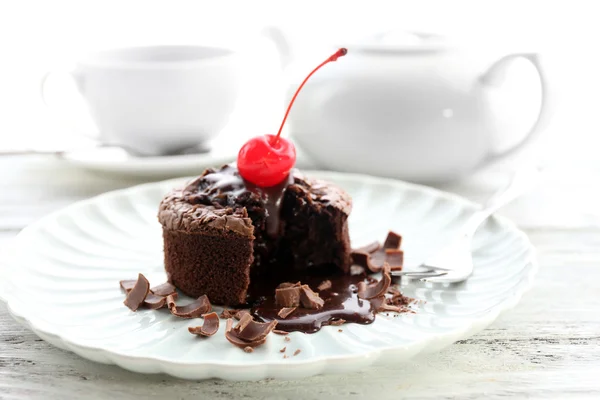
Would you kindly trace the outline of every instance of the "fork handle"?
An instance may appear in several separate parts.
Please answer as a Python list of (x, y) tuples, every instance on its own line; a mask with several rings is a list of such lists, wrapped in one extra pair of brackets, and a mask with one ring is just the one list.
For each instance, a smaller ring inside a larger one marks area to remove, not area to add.
[(514, 173), (506, 187), (497, 192), (484, 204), (483, 208), (470, 217), (465, 226), (464, 231), (464, 236), (472, 236), (481, 224), (489, 217), (499, 209), (524, 193), (526, 190), (531, 188), (536, 179), (539, 174), (540, 170), (537, 166), (522, 168)]

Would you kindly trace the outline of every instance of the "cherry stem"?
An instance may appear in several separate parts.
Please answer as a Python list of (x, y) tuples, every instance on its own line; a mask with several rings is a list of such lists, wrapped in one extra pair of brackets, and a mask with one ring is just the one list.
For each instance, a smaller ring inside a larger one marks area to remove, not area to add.
[(347, 48), (340, 48), (333, 54), (323, 62), (319, 65), (305, 78), (296, 91), (289, 104), (286, 112), (278, 132), (275, 139), (275, 143), (277, 143), (281, 134), (284, 125), (286, 121), (291, 108), (298, 94), (301, 90), (310, 77), (318, 70), (326, 64), (333, 61), (337, 61), (338, 58), (347, 54)]

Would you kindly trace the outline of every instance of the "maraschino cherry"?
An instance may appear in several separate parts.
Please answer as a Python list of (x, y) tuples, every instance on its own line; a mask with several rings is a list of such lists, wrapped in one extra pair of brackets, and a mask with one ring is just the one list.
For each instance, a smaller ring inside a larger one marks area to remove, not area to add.
[(279, 129), (277, 135), (268, 134), (255, 137), (251, 139), (243, 145), (239, 152), (237, 162), (238, 169), (242, 177), (246, 180), (260, 187), (270, 187), (278, 184), (285, 180), (295, 163), (296, 159), (296, 152), (294, 144), (280, 135), (291, 108), (298, 94), (306, 82), (316, 71), (329, 62), (335, 61), (340, 57), (346, 55), (347, 49), (341, 48), (315, 68), (304, 80), (299, 87), (291, 100)]

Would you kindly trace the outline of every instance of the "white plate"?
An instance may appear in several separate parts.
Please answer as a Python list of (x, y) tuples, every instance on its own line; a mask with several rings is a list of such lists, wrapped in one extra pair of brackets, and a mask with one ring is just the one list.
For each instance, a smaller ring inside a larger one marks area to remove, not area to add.
[[(500, 218), (490, 219), (475, 235), (473, 246), (475, 273), (466, 283), (453, 285), (416, 283), (402, 284), (405, 294), (425, 301), (414, 314), (404, 314), (398, 317), (379, 315), (372, 325), (347, 324), (340, 327), (326, 327), (316, 334), (291, 333), (291, 342), (284, 342), (284, 336), (270, 335), (265, 345), (248, 355), (224, 339), (224, 320), (219, 332), (210, 339), (201, 339), (187, 333), (187, 327), (198, 324), (199, 320), (179, 320), (165, 312), (142, 310), (133, 314), (122, 303), (124, 298), (117, 281), (134, 277), (141, 271), (155, 284), (164, 281), (161, 230), (155, 216), (159, 200), (176, 181), (149, 184), (109, 193), (78, 203), (46, 217), (22, 231), (17, 238), (9, 259), (0, 270), (0, 292), (14, 317), (48, 342), (98, 362), (116, 364), (127, 369), (144, 373), (162, 372), (183, 378), (197, 379), (213, 377), (236, 380), (251, 380), (271, 377), (295, 379), (323, 373), (337, 373), (358, 370), (375, 363), (405, 361), (419, 353), (437, 351), (488, 326), (500, 313), (514, 306), (531, 284), (537, 268), (533, 249), (526, 236), (507, 220)], [(349, 174), (315, 172), (311, 174), (339, 183), (354, 197), (354, 209), (349, 221), (354, 246), (363, 245), (375, 239), (383, 240), (389, 228), (403, 233), (407, 266), (415, 265), (450, 239), (476, 206), (461, 198), (431, 189), (396, 181)], [(279, 350), (285, 345), (290, 356), (297, 348), (302, 351), (296, 356), (284, 359)]]

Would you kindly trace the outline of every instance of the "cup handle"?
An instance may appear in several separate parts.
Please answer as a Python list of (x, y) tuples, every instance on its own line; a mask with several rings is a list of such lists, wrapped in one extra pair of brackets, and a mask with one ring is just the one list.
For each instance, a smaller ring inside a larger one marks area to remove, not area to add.
[(289, 42), (284, 33), (280, 28), (273, 26), (266, 26), (261, 30), (260, 34), (264, 36), (270, 40), (274, 43), (280, 58), (281, 68), (284, 69), (292, 62), (293, 58), (292, 50)]
[(51, 109), (52, 107), (48, 101), (46, 94), (46, 84), (49, 77), (56, 74), (56, 71), (47, 71), (42, 77), (40, 81), (40, 96), (45, 106)]
[(480, 78), (480, 83), (486, 86), (496, 86), (500, 84), (506, 72), (506, 67), (515, 60), (521, 58), (529, 61), (535, 68), (538, 74), (541, 85), (541, 106), (536, 120), (524, 138), (519, 142), (507, 149), (500, 152), (491, 152), (484, 161), (484, 164), (488, 164), (513, 154), (517, 152), (538, 139), (550, 120), (552, 114), (550, 104), (551, 97), (549, 93), (548, 81), (544, 70), (540, 61), (539, 55), (534, 53), (517, 53), (507, 55), (494, 62)]
[[(56, 107), (52, 102), (48, 100), (46, 84), (49, 78), (56, 75), (61, 74), (67, 75), (73, 82), (75, 86), (79, 89), (81, 85), (76, 76), (71, 72), (48, 71), (41, 77), (39, 86), (41, 99), (44, 104), (53, 114), (61, 117), (62, 122), (68, 125), (76, 132), (86, 137), (93, 139), (97, 139), (98, 134), (89, 132), (77, 126), (77, 124), (73, 122), (72, 118), (63, 112), (59, 112)], [(81, 100), (83, 104), (83, 99), (79, 96)]]

